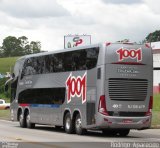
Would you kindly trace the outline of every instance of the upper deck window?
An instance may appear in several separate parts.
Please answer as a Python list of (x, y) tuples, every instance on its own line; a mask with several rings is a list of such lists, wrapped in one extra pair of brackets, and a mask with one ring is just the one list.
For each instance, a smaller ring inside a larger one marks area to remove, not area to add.
[(23, 77), (24, 76), (38, 74), (52, 73), (57, 72), (80, 71), (78, 70), (88, 70), (96, 67), (99, 53), (99, 48), (97, 47), (95, 48), (84, 49), (78, 50), (65, 52), (48, 55), (36, 57), (32, 57), (28, 59), (24, 62), (24, 66), (22, 72), (22, 79)]

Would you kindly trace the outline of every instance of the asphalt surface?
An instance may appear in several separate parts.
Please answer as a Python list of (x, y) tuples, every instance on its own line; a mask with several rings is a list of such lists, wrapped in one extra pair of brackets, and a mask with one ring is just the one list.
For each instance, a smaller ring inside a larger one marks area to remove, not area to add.
[[(135, 130), (131, 130), (130, 134), (126, 137), (118, 137), (120, 136), (111, 137), (102, 135), (100, 131), (95, 131), (97, 132), (90, 131), (85, 135), (81, 136), (74, 134), (66, 134), (63, 129), (56, 129), (53, 127), (36, 125), (36, 128), (34, 129), (20, 128), (18, 122), (14, 122), (2, 120), (0, 120), (0, 147), (5, 148), (19, 148), (23, 147), (42, 148), (49, 148), (53, 147), (58, 148), (70, 148), (74, 147), (79, 148), (98, 148), (103, 147), (107, 148), (111, 147), (115, 148), (119, 147), (121, 148), (125, 147), (127, 148), (139, 146), (146, 148), (150, 147), (155, 148), (160, 147), (160, 129), (151, 129), (140, 131)], [(141, 145), (144, 144), (146, 145)]]

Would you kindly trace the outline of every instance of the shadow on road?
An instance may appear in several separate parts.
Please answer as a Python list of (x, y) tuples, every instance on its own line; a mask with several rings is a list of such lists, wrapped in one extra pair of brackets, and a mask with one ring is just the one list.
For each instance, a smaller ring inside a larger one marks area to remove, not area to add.
[[(103, 132), (96, 130), (98, 131), (93, 130), (95, 131), (89, 130), (88, 130), (86, 134), (82, 136), (93, 137), (101, 137), (105, 138), (103, 137), (113, 138), (125, 138), (122, 136), (117, 135), (113, 135), (115, 136), (109, 134), (107, 135), (106, 133), (105, 135), (101, 133)], [(65, 132), (63, 128), (61, 128), (57, 127), (59, 128), (57, 128), (53, 126), (39, 125), (38, 125), (33, 129), (31, 130), (38, 130), (50, 132), (61, 133), (63, 133), (68, 134), (66, 133)], [(125, 137), (126, 138), (140, 138), (137, 136), (131, 136), (129, 135)], [(15, 127), (19, 128), (21, 127), (17, 126)]]

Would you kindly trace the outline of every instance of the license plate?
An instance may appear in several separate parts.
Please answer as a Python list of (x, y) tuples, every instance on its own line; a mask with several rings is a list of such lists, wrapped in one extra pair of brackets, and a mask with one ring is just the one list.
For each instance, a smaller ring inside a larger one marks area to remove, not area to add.
[(133, 123), (133, 120), (131, 119), (125, 119), (121, 122), (126, 123)]

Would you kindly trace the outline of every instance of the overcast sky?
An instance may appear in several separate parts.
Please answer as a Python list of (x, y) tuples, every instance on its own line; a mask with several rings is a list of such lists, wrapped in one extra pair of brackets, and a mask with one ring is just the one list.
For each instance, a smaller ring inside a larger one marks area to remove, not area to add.
[(95, 43), (109, 41), (113, 42), (127, 38), (131, 41), (141, 41), (145, 38), (147, 34), (156, 30), (160, 30), (160, 0), (96, 0), (0, 0), (0, 47), (4, 38), (8, 36), (14, 36), (19, 37), (24, 35), (30, 39), (28, 40), (40, 41), (42, 45), (42, 50), (46, 50), (50, 51), (58, 49), (62, 49), (64, 46), (64, 35), (73, 34), (86, 34), (92, 36), (92, 43)]

